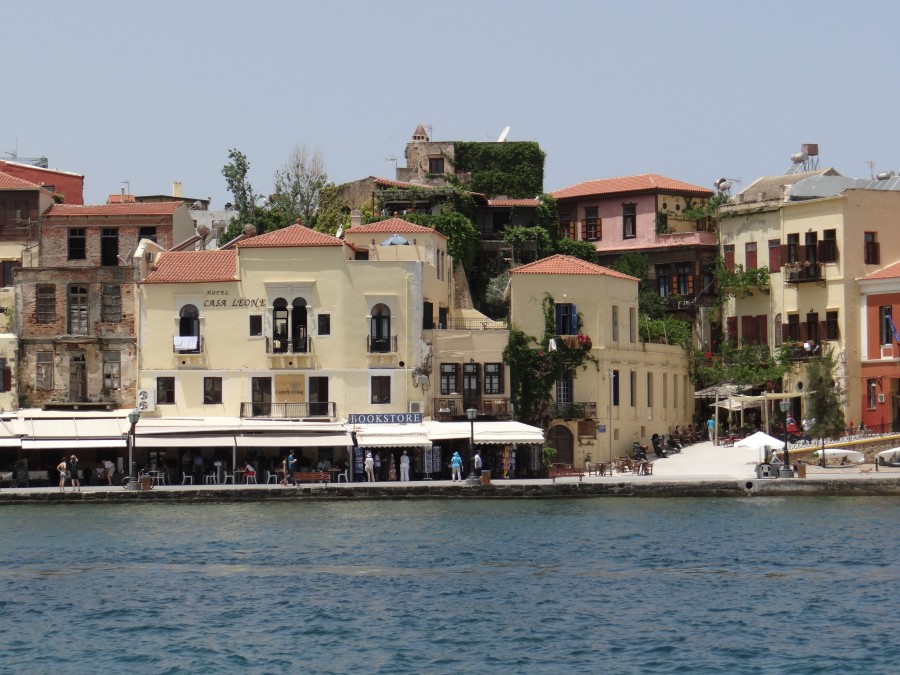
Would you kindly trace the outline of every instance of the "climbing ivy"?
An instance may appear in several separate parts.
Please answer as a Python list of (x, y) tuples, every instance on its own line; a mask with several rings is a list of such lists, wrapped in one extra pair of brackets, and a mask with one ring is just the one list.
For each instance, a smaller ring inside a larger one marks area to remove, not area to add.
[(466, 189), (493, 197), (499, 195), (504, 195), (511, 198), (532, 198), (542, 192), (545, 155), (537, 142), (515, 142), (493, 143), (471, 142), (455, 142), (453, 163), (457, 172), (469, 173), (469, 178), (464, 185)]

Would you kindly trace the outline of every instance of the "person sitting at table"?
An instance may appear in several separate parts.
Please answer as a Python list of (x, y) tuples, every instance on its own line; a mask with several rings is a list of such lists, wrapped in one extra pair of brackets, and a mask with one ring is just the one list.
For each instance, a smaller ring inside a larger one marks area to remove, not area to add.
[(254, 477), (255, 479), (256, 473), (255, 469), (249, 461), (245, 463), (244, 470), (245, 473), (244, 478), (244, 482), (249, 483), (249, 478)]

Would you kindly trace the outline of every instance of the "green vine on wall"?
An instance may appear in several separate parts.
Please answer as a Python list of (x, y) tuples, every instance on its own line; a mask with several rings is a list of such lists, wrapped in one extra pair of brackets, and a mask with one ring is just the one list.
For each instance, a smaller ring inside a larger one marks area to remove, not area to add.
[(454, 142), (454, 166), (457, 172), (465, 172), (469, 174), (469, 180), (464, 187), (472, 191), (485, 194), (490, 197), (502, 195), (512, 198), (532, 198), (543, 192), (543, 180), (545, 155), (537, 142), (508, 142), (502, 143)]
[[(508, 343), (503, 353), (503, 360), (510, 368), (510, 396), (517, 419), (541, 427), (547, 415), (556, 381), (565, 374), (586, 369), (589, 361), (599, 370), (599, 361), (591, 352), (592, 340), (582, 333), (583, 322), (582, 315), (578, 315), (578, 332), (577, 347), (568, 346), (555, 335), (556, 322), (555, 301), (548, 293), (542, 303), (544, 315), (544, 334), (540, 340), (523, 332), (514, 326), (510, 327)], [(550, 349), (551, 338), (555, 344), (555, 349)]]

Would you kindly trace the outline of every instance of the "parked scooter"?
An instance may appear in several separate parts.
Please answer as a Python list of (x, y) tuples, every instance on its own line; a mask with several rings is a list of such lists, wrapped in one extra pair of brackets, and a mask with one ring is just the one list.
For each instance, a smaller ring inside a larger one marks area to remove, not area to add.
[(648, 461), (647, 451), (649, 447), (645, 444), (641, 444), (637, 441), (634, 441), (632, 445), (632, 459), (644, 461)]
[(651, 438), (651, 442), (653, 447), (654, 454), (658, 457), (664, 458), (668, 456), (668, 452), (666, 448), (663, 444), (662, 439), (659, 434), (654, 433)]
[(672, 436), (668, 436), (666, 443), (666, 449), (668, 453), (674, 454), (681, 453), (682, 447)]

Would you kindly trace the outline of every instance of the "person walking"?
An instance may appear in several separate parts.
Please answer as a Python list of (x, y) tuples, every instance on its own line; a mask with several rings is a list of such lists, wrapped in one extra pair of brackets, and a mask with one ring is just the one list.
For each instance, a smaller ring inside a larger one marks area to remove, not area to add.
[(452, 482), (456, 482), (457, 480), (462, 481), (461, 474), (462, 461), (461, 457), (458, 452), (454, 452), (451, 461), (452, 478)]
[(106, 481), (107, 485), (111, 486), (113, 482), (113, 479), (115, 471), (115, 465), (110, 459), (106, 459), (102, 461), (102, 465), (104, 470), (104, 477)]
[(282, 459), (281, 470), (282, 476), (279, 482), (283, 486), (287, 486), (287, 457)]
[(56, 468), (59, 473), (60, 478), (59, 483), (59, 487), (61, 492), (65, 493), (65, 482), (67, 477), (67, 473), (68, 469), (66, 459), (64, 456), (59, 463)]
[(78, 459), (73, 453), (69, 459), (68, 467), (71, 483), (73, 488), (73, 492), (80, 492), (80, 481), (78, 475)]
[(291, 451), (288, 456), (286, 462), (286, 472), (285, 476), (288, 483), (295, 486), (294, 476), (293, 476), (296, 463), (296, 459), (294, 456), (293, 451)]
[(480, 455), (480, 451), (476, 451), (476, 452), (473, 458), (473, 464), (474, 474), (478, 477), (480, 477), (482, 473), (482, 468), (483, 464), (482, 459)]
[(371, 453), (367, 453), (365, 461), (365, 470), (367, 478), (367, 482), (375, 482), (374, 471), (375, 466), (375, 462)]
[(408, 481), (410, 480), (409, 476), (410, 460), (406, 450), (404, 450), (400, 458), (400, 478), (401, 482)]
[(714, 419), (711, 415), (707, 423), (707, 432), (709, 441), (714, 441), (714, 433), (715, 423)]

